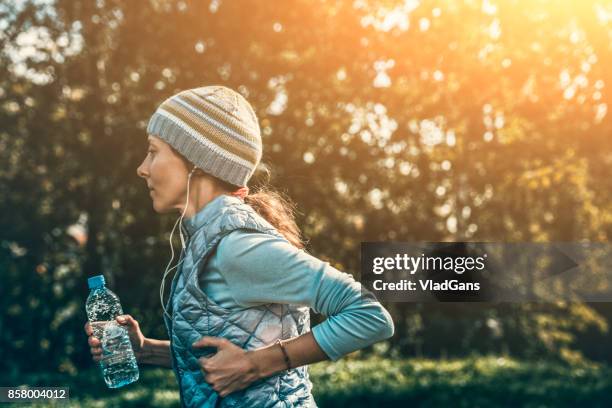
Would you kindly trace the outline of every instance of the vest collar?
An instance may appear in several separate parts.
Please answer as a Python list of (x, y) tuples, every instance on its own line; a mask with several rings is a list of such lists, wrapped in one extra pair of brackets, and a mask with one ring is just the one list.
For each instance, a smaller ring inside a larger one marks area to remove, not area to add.
[(209, 202), (194, 215), (188, 218), (183, 218), (182, 223), (187, 234), (190, 237), (198, 230), (209, 223), (212, 219), (216, 218), (216, 214), (220, 212), (225, 207), (232, 205), (239, 204), (243, 202), (240, 198), (224, 194), (221, 194)]

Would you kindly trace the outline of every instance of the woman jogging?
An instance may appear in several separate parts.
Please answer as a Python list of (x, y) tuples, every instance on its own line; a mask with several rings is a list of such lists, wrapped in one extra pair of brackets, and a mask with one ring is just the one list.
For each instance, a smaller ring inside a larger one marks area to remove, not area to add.
[[(316, 407), (306, 365), (328, 359), (335, 361), (346, 354), (393, 336), (394, 326), (390, 314), (347, 273), (341, 272), (306, 252), (293, 216), (293, 207), (278, 194), (264, 188), (251, 195), (246, 185), (261, 161), (262, 143), (258, 121), (252, 107), (239, 93), (222, 86), (210, 86), (184, 91), (164, 101), (149, 120), (148, 129), (149, 152), (136, 173), (147, 182), (155, 212), (162, 213), (177, 211), (181, 214), (171, 233), (170, 246), (177, 223), (183, 249), (178, 264), (164, 273), (160, 291), (169, 341), (145, 338), (136, 320), (127, 314), (116, 319), (127, 327), (138, 362), (173, 368), (178, 382), (182, 407)], [(99, 361), (101, 353), (100, 341), (93, 336), (90, 326), (85, 326), (94, 360)], [(309, 308), (329, 318), (310, 330)], [(163, 299), (166, 274), (177, 268), (166, 304)]]

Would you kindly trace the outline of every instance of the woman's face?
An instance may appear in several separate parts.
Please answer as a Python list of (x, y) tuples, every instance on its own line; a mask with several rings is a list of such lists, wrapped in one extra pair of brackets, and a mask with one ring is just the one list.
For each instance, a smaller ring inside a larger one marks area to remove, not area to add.
[(156, 136), (150, 135), (148, 137), (149, 146), (147, 154), (144, 160), (137, 169), (138, 176), (144, 178), (150, 191), (154, 210), (159, 213), (166, 213), (176, 209), (182, 210), (185, 203), (189, 170), (186, 161), (165, 142)]

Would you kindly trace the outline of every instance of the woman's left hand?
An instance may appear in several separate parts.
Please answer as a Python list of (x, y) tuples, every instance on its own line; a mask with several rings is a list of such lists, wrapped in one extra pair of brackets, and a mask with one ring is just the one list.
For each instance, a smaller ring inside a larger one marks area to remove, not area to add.
[(259, 379), (258, 371), (256, 365), (250, 357), (247, 351), (235, 345), (226, 338), (205, 336), (191, 345), (194, 349), (213, 346), (217, 348), (217, 352), (210, 357), (199, 357), (199, 362), (200, 368), (203, 372), (205, 380), (222, 397), (239, 390), (246, 388), (253, 382)]

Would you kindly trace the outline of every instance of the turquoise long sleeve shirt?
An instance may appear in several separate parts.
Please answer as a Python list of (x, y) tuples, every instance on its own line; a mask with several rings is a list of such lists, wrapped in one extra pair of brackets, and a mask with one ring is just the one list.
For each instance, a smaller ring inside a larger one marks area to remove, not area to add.
[(394, 334), (394, 324), (388, 311), (378, 302), (362, 295), (361, 286), (351, 275), (341, 272), (325, 262), (295, 247), (283, 239), (271, 235), (238, 229), (233, 231), (222, 239), (200, 275), (200, 287), (220, 306), (233, 310), (270, 303), (281, 303), (305, 305), (328, 318), (313, 328), (312, 333), (316, 341), (329, 358), (334, 361), (349, 353), (390, 337)]

